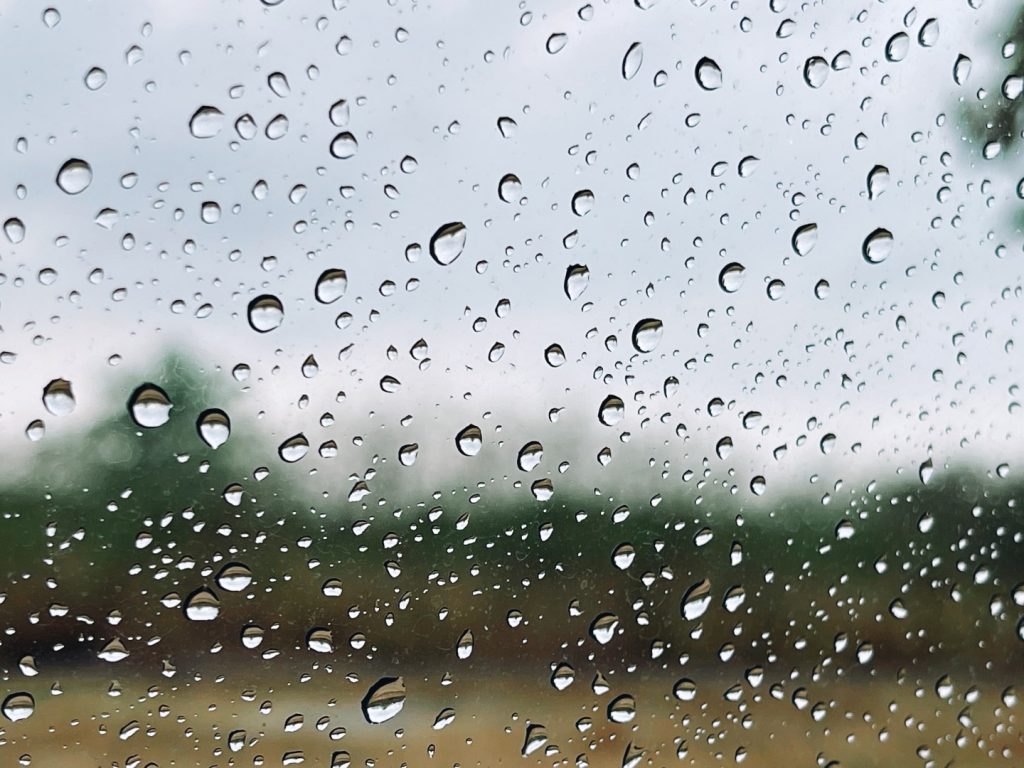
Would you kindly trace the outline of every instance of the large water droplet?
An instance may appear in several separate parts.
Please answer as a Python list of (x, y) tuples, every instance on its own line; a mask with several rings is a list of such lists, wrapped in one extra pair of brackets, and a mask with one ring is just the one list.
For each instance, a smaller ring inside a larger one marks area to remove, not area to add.
[(818, 238), (818, 227), (816, 223), (809, 223), (799, 227), (794, 231), (791, 242), (793, 250), (800, 256), (806, 256), (815, 248)]
[(204, 139), (215, 137), (222, 130), (224, 119), (223, 113), (217, 108), (210, 106), (201, 106), (191, 117), (189, 123), (189, 130), (195, 138)]
[(595, 198), (593, 192), (587, 188), (576, 192), (573, 196), (571, 203), (572, 210), (578, 216), (584, 216), (591, 212), (595, 203)]
[(638, 72), (642, 64), (643, 58), (643, 45), (639, 42), (634, 42), (628, 49), (622, 61), (622, 77), (628, 81), (633, 78)]
[(536, 441), (530, 441), (521, 448), (517, 457), (517, 464), (520, 470), (525, 472), (529, 472), (536, 468), (541, 463), (543, 456), (543, 447), (541, 443)]
[(13, 217), (6, 220), (3, 225), (4, 233), (10, 243), (17, 244), (23, 241), (25, 236), (25, 227), (21, 219)]
[(150, 383), (144, 383), (134, 390), (128, 400), (128, 409), (132, 418), (137, 425), (146, 428), (157, 428), (167, 423), (170, 418), (170, 412), (173, 406), (166, 392), (157, 385)]
[(34, 713), (35, 707), (35, 701), (32, 695), (26, 692), (15, 692), (6, 696), (0, 708), (5, 718), (12, 722), (15, 722), (29, 718)]
[(56, 416), (62, 416), (70, 414), (75, 408), (76, 402), (70, 381), (61, 378), (52, 380), (44, 387), (42, 399), (47, 411)]
[(588, 287), (590, 279), (590, 273), (587, 265), (574, 264), (569, 266), (566, 270), (564, 281), (564, 291), (566, 295), (571, 301), (580, 297)]
[(455, 439), (457, 448), (460, 453), (465, 456), (470, 457), (478, 455), (482, 447), (482, 434), (480, 428), (473, 424), (469, 424), (458, 433)]
[(330, 147), (330, 152), (335, 158), (344, 160), (352, 157), (358, 152), (358, 143), (354, 135), (349, 132), (343, 132), (336, 135), (332, 141)]
[(244, 563), (233, 562), (225, 565), (221, 568), (216, 577), (217, 585), (228, 592), (240, 592), (245, 590), (251, 583), (253, 578), (251, 570)]
[(545, 46), (546, 49), (549, 54), (555, 54), (564, 49), (568, 41), (568, 36), (563, 33), (554, 33), (548, 37)]
[(212, 590), (205, 588), (199, 588), (190, 594), (186, 599), (183, 607), (185, 615), (190, 621), (212, 621), (218, 617), (220, 610), (220, 601), (217, 595)]
[(600, 644), (605, 645), (611, 641), (619, 624), (619, 619), (614, 613), (601, 613), (592, 622), (589, 629), (591, 636)]
[(59, 188), (68, 195), (75, 195), (81, 193), (92, 183), (92, 169), (86, 161), (76, 158), (71, 158), (61, 166), (56, 177), (56, 182)]
[(889, 169), (882, 165), (875, 165), (870, 171), (867, 178), (867, 188), (869, 199), (877, 199), (885, 190), (888, 187), (890, 178)]
[(575, 669), (567, 663), (560, 663), (553, 671), (550, 680), (553, 687), (557, 690), (562, 691), (569, 687), (575, 681)]
[(899, 32), (892, 36), (886, 43), (885, 54), (886, 58), (891, 62), (898, 62), (906, 58), (910, 44), (909, 36), (903, 32)]
[(716, 90), (722, 86), (723, 80), (722, 70), (714, 60), (708, 57), (702, 57), (695, 66), (695, 77), (698, 84), (702, 89), (709, 91)]
[(500, 199), (504, 202), (509, 203), (513, 203), (521, 196), (522, 186), (520, 179), (515, 174), (507, 174), (499, 181), (498, 194)]
[(325, 304), (330, 304), (342, 297), (347, 289), (347, 274), (344, 269), (333, 268), (323, 271), (317, 280), (315, 288), (315, 296), (318, 302)]
[(744, 266), (736, 262), (732, 262), (724, 267), (721, 271), (719, 277), (719, 285), (725, 292), (730, 293), (736, 292), (743, 284), (745, 277), (745, 270)]
[(601, 403), (598, 410), (598, 417), (600, 422), (606, 426), (613, 427), (622, 421), (625, 416), (625, 408), (624, 403), (621, 398), (615, 395), (608, 395)]
[(276, 296), (265, 294), (253, 299), (248, 306), (248, 320), (251, 327), (259, 333), (266, 333), (279, 327), (284, 320), (284, 311), (282, 303)]
[(808, 58), (805, 62), (803, 70), (803, 77), (808, 86), (816, 89), (821, 87), (826, 82), (830, 69), (828, 62), (822, 56), (813, 56)]
[(231, 426), (230, 419), (226, 413), (219, 409), (207, 409), (202, 412), (197, 419), (196, 426), (200, 438), (211, 448), (215, 450), (225, 443), (230, 435)]
[(663, 334), (663, 323), (658, 319), (649, 318), (639, 321), (634, 327), (632, 333), (632, 342), (634, 347), (638, 352), (645, 353), (651, 352), (658, 346)]
[(117, 638), (111, 640), (97, 653), (97, 657), (110, 663), (116, 663), (126, 658), (130, 655), (124, 644)]
[(429, 250), (432, 257), (439, 265), (446, 266), (455, 261), (462, 253), (466, 243), (467, 231), (465, 225), (460, 222), (452, 222), (439, 227), (432, 236), (429, 243)]
[(403, 677), (383, 677), (373, 684), (367, 692), (361, 702), (361, 708), (367, 723), (378, 724), (388, 721), (398, 715), (403, 709), (406, 699), (406, 690)]
[(705, 579), (689, 587), (681, 600), (681, 614), (687, 620), (697, 620), (707, 611), (711, 601), (711, 583)]
[(280, 458), (287, 463), (295, 463), (302, 459), (307, 453), (309, 449), (309, 443), (306, 437), (301, 432), (287, 439), (280, 444), (278, 451)]
[(893, 234), (888, 230), (884, 228), (878, 228), (868, 235), (863, 244), (862, 253), (865, 260), (872, 264), (878, 264), (886, 260), (890, 254), (893, 246)]

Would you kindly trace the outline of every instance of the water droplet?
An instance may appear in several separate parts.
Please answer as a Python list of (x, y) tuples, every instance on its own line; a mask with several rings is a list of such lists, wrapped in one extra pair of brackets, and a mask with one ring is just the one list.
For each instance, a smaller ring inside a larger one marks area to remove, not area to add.
[(892, 36), (886, 43), (885, 52), (886, 59), (891, 62), (900, 62), (905, 58), (909, 50), (910, 43), (909, 36), (903, 32), (899, 32)]
[(316, 282), (315, 291), (315, 296), (318, 302), (325, 304), (330, 304), (342, 297), (347, 289), (347, 274), (344, 269), (332, 268), (322, 272)]
[(794, 232), (791, 241), (793, 250), (800, 256), (806, 256), (813, 250), (817, 243), (818, 237), (818, 227), (816, 223), (808, 223), (797, 228)]
[(473, 424), (469, 424), (458, 433), (455, 439), (457, 448), (460, 453), (465, 456), (470, 457), (478, 455), (482, 447), (482, 434), (480, 428)]
[(972, 66), (972, 60), (965, 55), (959, 54), (955, 62), (953, 69), (953, 76), (954, 80), (957, 85), (962, 85), (966, 82), (970, 75)]
[(35, 705), (35, 701), (32, 695), (26, 692), (14, 692), (5, 697), (0, 708), (5, 718), (12, 722), (15, 722), (29, 718), (34, 713)]
[(522, 185), (520, 180), (515, 174), (507, 174), (499, 181), (498, 194), (500, 199), (504, 202), (509, 203), (513, 203), (521, 196), (522, 190)]
[(554, 368), (559, 367), (565, 363), (566, 359), (565, 353), (561, 345), (554, 343), (545, 348), (544, 357), (548, 365)]
[(217, 585), (228, 592), (241, 592), (248, 588), (251, 583), (253, 578), (251, 570), (244, 564), (236, 562), (232, 562), (225, 565), (221, 568), (216, 577)]
[(515, 120), (510, 117), (504, 116), (498, 118), (497, 125), (499, 131), (503, 138), (508, 139), (512, 138), (515, 136), (518, 126)]
[(673, 687), (673, 694), (678, 700), (685, 701), (693, 701), (697, 695), (697, 687), (695, 682), (687, 678), (682, 678), (677, 681)]
[(830, 69), (828, 62), (822, 56), (813, 56), (808, 58), (805, 62), (803, 70), (803, 77), (808, 86), (816, 89), (822, 87), (827, 80)]
[(84, 78), (84, 84), (89, 90), (96, 91), (103, 87), (107, 81), (108, 77), (106, 71), (98, 67), (94, 67), (88, 70)]
[(722, 86), (723, 80), (722, 70), (714, 60), (708, 57), (702, 57), (695, 66), (695, 76), (698, 84), (703, 90), (710, 91), (716, 90)]
[(692, 621), (698, 619), (707, 611), (711, 601), (711, 583), (705, 579), (689, 587), (683, 597), (681, 603), (681, 613), (684, 619)]
[(458, 658), (462, 660), (469, 658), (473, 652), (474, 646), (474, 637), (471, 629), (466, 629), (459, 638), (456, 644), (456, 650)]
[(278, 114), (271, 119), (267, 124), (264, 132), (267, 138), (271, 140), (278, 140), (282, 138), (286, 135), (289, 128), (289, 121), (286, 115), (282, 114)]
[(520, 470), (524, 472), (529, 472), (536, 468), (541, 463), (543, 456), (543, 447), (541, 443), (536, 441), (532, 441), (525, 444), (520, 450), (517, 457), (517, 464)]
[(629, 568), (634, 561), (636, 553), (633, 545), (629, 543), (622, 543), (615, 548), (612, 554), (612, 559), (614, 566), (621, 570), (625, 570)]
[(890, 255), (893, 245), (893, 234), (888, 230), (884, 228), (878, 228), (868, 235), (863, 244), (862, 251), (863, 256), (866, 261), (872, 264), (878, 264), (886, 260)]
[(571, 302), (580, 297), (586, 290), (589, 284), (590, 278), (590, 273), (587, 265), (574, 264), (569, 266), (566, 270), (564, 281), (564, 292)]
[(526, 757), (539, 750), (548, 742), (548, 736), (545, 727), (540, 724), (534, 723), (527, 727), (523, 746), (521, 750), (522, 757)]
[(99, 658), (110, 663), (116, 663), (128, 657), (129, 653), (121, 641), (115, 638), (108, 642), (97, 654)]
[(634, 42), (628, 49), (622, 61), (622, 76), (627, 81), (633, 78), (638, 72), (642, 64), (643, 58), (643, 45), (639, 42)]
[(625, 408), (624, 403), (621, 398), (615, 395), (608, 395), (601, 403), (598, 410), (598, 417), (600, 422), (606, 426), (613, 427), (622, 421), (625, 416)]
[(781, 298), (785, 291), (785, 283), (780, 279), (773, 279), (768, 284), (766, 288), (766, 294), (770, 300), (775, 301)]
[(211, 448), (215, 450), (225, 443), (230, 435), (231, 424), (228, 415), (220, 409), (207, 409), (200, 414), (196, 423), (197, 432), (202, 440)]
[(21, 219), (13, 217), (6, 220), (3, 225), (4, 233), (10, 243), (17, 244), (23, 241), (25, 236), (25, 227)]
[(205, 588), (200, 588), (189, 594), (184, 603), (184, 614), (190, 621), (212, 621), (218, 617), (220, 610), (220, 601), (217, 595), (212, 590)]
[(923, 47), (932, 47), (937, 43), (939, 36), (939, 24), (937, 18), (930, 18), (925, 21), (920, 30), (918, 36), (918, 42)]
[(568, 41), (568, 36), (563, 33), (554, 33), (548, 37), (545, 46), (546, 49), (549, 54), (556, 54), (565, 48)]
[(766, 480), (764, 476), (758, 475), (751, 479), (749, 487), (752, 493), (756, 496), (760, 496), (764, 494), (766, 490)]
[(75, 195), (81, 193), (92, 183), (92, 169), (86, 161), (77, 158), (73, 158), (66, 161), (60, 168), (56, 177), (56, 182), (59, 188), (68, 195)]
[(403, 709), (406, 699), (406, 690), (403, 677), (383, 677), (373, 684), (367, 692), (361, 702), (361, 708), (367, 723), (378, 724), (388, 721), (398, 715)]
[(557, 690), (562, 691), (569, 687), (575, 680), (575, 669), (567, 663), (561, 663), (553, 670), (550, 680), (552, 686)]
[(331, 143), (330, 152), (335, 158), (344, 160), (352, 157), (358, 152), (358, 143), (354, 135), (349, 132), (343, 132), (336, 135)]
[(57, 9), (52, 7), (50, 7), (45, 9), (42, 15), (42, 18), (44, 25), (51, 29), (57, 26), (61, 20), (61, 15)]
[(42, 399), (44, 406), (49, 413), (56, 416), (62, 416), (70, 414), (75, 408), (76, 402), (70, 381), (61, 378), (52, 380), (44, 387)]
[(309, 443), (306, 437), (301, 432), (287, 439), (279, 445), (278, 451), (280, 458), (287, 463), (295, 463), (302, 459), (307, 453), (309, 449)]
[(931, 459), (928, 459), (922, 463), (919, 468), (919, 477), (922, 484), (928, 484), (934, 473), (934, 467)]
[(284, 312), (282, 303), (276, 296), (265, 294), (253, 299), (248, 306), (248, 320), (251, 327), (259, 333), (266, 333), (279, 327), (284, 320)]
[(306, 644), (308, 649), (317, 653), (332, 653), (334, 650), (333, 636), (332, 632), (328, 629), (320, 627), (310, 629), (306, 636)]
[(619, 624), (619, 619), (614, 613), (600, 613), (592, 622), (589, 629), (591, 635), (599, 644), (604, 645), (611, 641)]
[(890, 176), (888, 168), (882, 165), (875, 165), (869, 172), (867, 179), (867, 188), (869, 199), (873, 200), (876, 199), (885, 191), (889, 184)]
[(607, 711), (607, 716), (610, 721), (621, 724), (630, 722), (635, 718), (636, 712), (636, 703), (634, 697), (629, 694), (622, 694), (614, 699), (608, 704)]
[(45, 423), (39, 419), (35, 419), (29, 423), (25, 431), (26, 436), (30, 441), (35, 442), (41, 440), (45, 435)]
[(405, 467), (413, 466), (418, 456), (419, 445), (415, 443), (412, 443), (401, 446), (398, 454), (399, 462)]
[(725, 436), (716, 443), (716, 453), (720, 460), (725, 460), (733, 452), (733, 442), (730, 436)]
[(719, 277), (719, 285), (725, 292), (730, 293), (736, 292), (743, 284), (745, 277), (745, 267), (737, 262), (733, 262), (726, 265), (721, 271)]
[(429, 243), (429, 250), (432, 257), (439, 265), (446, 266), (457, 260), (462, 253), (466, 243), (467, 231), (465, 225), (460, 222), (452, 222), (439, 227), (432, 236)]
[(748, 178), (752, 176), (760, 163), (760, 158), (753, 156), (747, 156), (742, 158), (738, 166), (738, 172), (741, 178)]
[(144, 383), (133, 391), (128, 401), (128, 410), (133, 420), (138, 426), (146, 428), (157, 428), (167, 423), (170, 418), (170, 412), (173, 406), (166, 392), (157, 385), (150, 383)]
[(225, 115), (218, 109), (211, 106), (202, 106), (190, 117), (189, 127), (191, 134), (196, 138), (203, 139), (212, 138), (218, 135), (222, 129)]
[(632, 333), (632, 342), (635, 349), (641, 353), (648, 353), (653, 351), (659, 344), (663, 334), (663, 325), (660, 320), (652, 318), (648, 318), (640, 321), (634, 326)]
[(586, 215), (592, 211), (595, 203), (595, 198), (593, 192), (587, 188), (576, 192), (573, 196), (571, 203), (572, 210), (574, 214), (581, 217)]

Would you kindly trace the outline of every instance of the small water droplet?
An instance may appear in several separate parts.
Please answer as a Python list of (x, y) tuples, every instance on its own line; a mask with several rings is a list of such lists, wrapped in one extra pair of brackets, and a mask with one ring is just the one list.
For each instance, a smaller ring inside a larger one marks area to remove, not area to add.
[(880, 165), (875, 165), (869, 172), (867, 179), (867, 188), (869, 199), (873, 200), (878, 198), (888, 187), (890, 178), (889, 170), (886, 166)]
[(4, 233), (10, 243), (17, 244), (23, 241), (25, 236), (25, 227), (21, 219), (13, 217), (6, 220), (3, 225)]
[(803, 77), (807, 85), (815, 89), (822, 87), (827, 80), (830, 69), (828, 62), (822, 56), (811, 56), (805, 62), (803, 70)]
[(331, 143), (330, 152), (335, 158), (343, 160), (354, 157), (358, 150), (358, 143), (354, 135), (349, 132), (343, 132), (336, 135)]
[(568, 41), (568, 36), (563, 33), (553, 33), (547, 39), (545, 45), (546, 51), (550, 54), (556, 54), (565, 48)]
[(513, 203), (521, 196), (522, 190), (522, 185), (520, 180), (515, 174), (507, 174), (499, 181), (498, 194), (500, 199), (504, 202), (509, 203)]

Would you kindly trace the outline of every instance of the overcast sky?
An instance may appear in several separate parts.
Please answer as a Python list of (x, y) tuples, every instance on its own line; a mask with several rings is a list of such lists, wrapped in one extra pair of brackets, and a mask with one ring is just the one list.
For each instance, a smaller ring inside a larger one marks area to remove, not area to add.
[[(399, 444), (420, 443), (419, 474), (438, 487), (516, 474), (515, 453), (529, 439), (545, 443), (545, 461), (527, 478), (606, 485), (647, 483), (661, 493), (710, 456), (713, 476), (748, 492), (750, 477), (764, 475), (771, 489), (823, 473), (823, 492), (839, 478), (915, 473), (921, 462), (973, 462), (987, 472), (1021, 453), (1019, 346), (1021, 238), (1010, 223), (1017, 203), (1011, 157), (985, 163), (961, 135), (956, 104), (990, 83), (1002, 41), (995, 33), (1014, 5), (993, 1), (974, 11), (966, 2), (892, 3), (727, 3), (662, 0), (646, 11), (629, 2), (583, 4), (554, 2), (329, 3), (193, 2), (65, 2), (51, 27), (35, 2), (0, 2), (0, 58), (6, 119), (0, 125), (3, 216), (24, 222), (23, 241), (0, 240), (0, 350), (17, 356), (0, 367), (0, 439), (11, 463), (32, 457), (24, 429), (35, 418), (47, 422), (46, 440), (60, 440), (122, 405), (123, 376), (147, 379), (168, 348), (187, 349), (224, 391), (224, 406), (270, 463), (281, 440), (301, 430), (314, 446), (334, 438), (344, 449), (332, 466), (339, 479), (365, 470), (376, 451), (393, 462)], [(432, 233), (451, 221), (466, 226), (466, 247), (454, 262), (441, 266), (427, 252)], [(281, 326), (261, 335), (248, 325), (246, 306), (261, 293), (278, 297), (285, 310)], [(42, 388), (55, 377), (71, 380), (78, 403), (73, 414), (56, 418), (42, 408)], [(315, 278), (330, 267), (347, 271), (348, 291), (330, 306), (314, 300)], [(803, 79), (807, 58), (845, 52), (850, 62), (813, 89)], [(72, 157), (91, 165), (91, 184), (73, 196), (57, 187), (57, 171)], [(636, 353), (630, 331), (645, 317), (661, 320), (664, 334), (654, 352)], [(453, 438), (469, 422), (483, 429), (484, 450), (472, 460), (455, 452)], [(891, 253), (878, 265), (862, 257), (864, 240), (879, 227), (893, 233)], [(204, 105), (224, 113), (217, 135), (196, 139), (189, 120)], [(611, 393), (625, 400), (625, 419), (613, 428), (598, 423), (598, 405)], [(589, 288), (572, 302), (562, 290), (571, 263), (589, 267)], [(722, 87), (705, 91), (694, 73), (703, 56), (718, 63)], [(817, 224), (817, 246), (801, 257), (790, 244), (797, 227)], [(347, 130), (359, 145), (351, 158), (332, 157), (332, 139)], [(885, 192), (870, 200), (866, 180), (876, 164), (889, 170)], [(745, 268), (738, 291), (723, 291), (719, 273), (732, 262)], [(951, 74), (960, 53), (975, 61), (969, 81), (958, 87)], [(901, 31), (908, 36), (905, 58), (888, 62), (886, 44)], [(643, 46), (639, 71), (624, 79), (624, 57), (634, 42)], [(593, 210), (576, 216), (571, 201), (581, 189), (593, 192)], [(497, 194), (506, 173), (522, 181), (511, 204)], [(431, 366), (422, 372), (408, 350), (425, 339)], [(543, 351), (555, 342), (565, 350), (565, 365), (549, 367)], [(714, 458), (713, 445), (727, 435), (736, 446), (728, 460)], [(273, 141), (265, 134), (276, 115), (287, 117), (287, 133)], [(331, 105), (347, 99), (348, 124), (332, 124)], [(921, 28), (936, 16), (939, 38), (922, 47)], [(234, 124), (250, 114), (257, 135), (242, 140)], [(219, 221), (204, 223), (200, 212), (207, 201), (220, 205)], [(307, 380), (300, 366), (312, 353), (321, 372)], [(94, 66), (107, 76), (97, 91), (85, 84)], [(253, 369), (244, 385), (230, 375), (239, 362)], [(616, 458), (603, 470), (594, 457), (606, 445)], [(380, 391), (385, 374), (402, 382), (398, 393)], [(276, 94), (267, 79), (279, 71), (289, 84)], [(500, 116), (518, 124), (508, 138), (497, 129)], [(837, 437), (828, 457), (818, 447), (827, 432)], [(706, 406), (717, 396), (728, 409), (713, 417)], [(500, 361), (487, 361), (495, 341), (506, 346)], [(317, 424), (324, 410), (338, 417), (329, 429)], [(672, 375), (680, 387), (667, 398), (662, 384)], [(772, 279), (785, 283), (774, 301), (766, 288)], [(753, 429), (742, 423), (751, 410), (763, 414)], [(350, 327), (336, 327), (340, 312), (352, 313)], [(311, 451), (300, 471), (320, 462)]]

